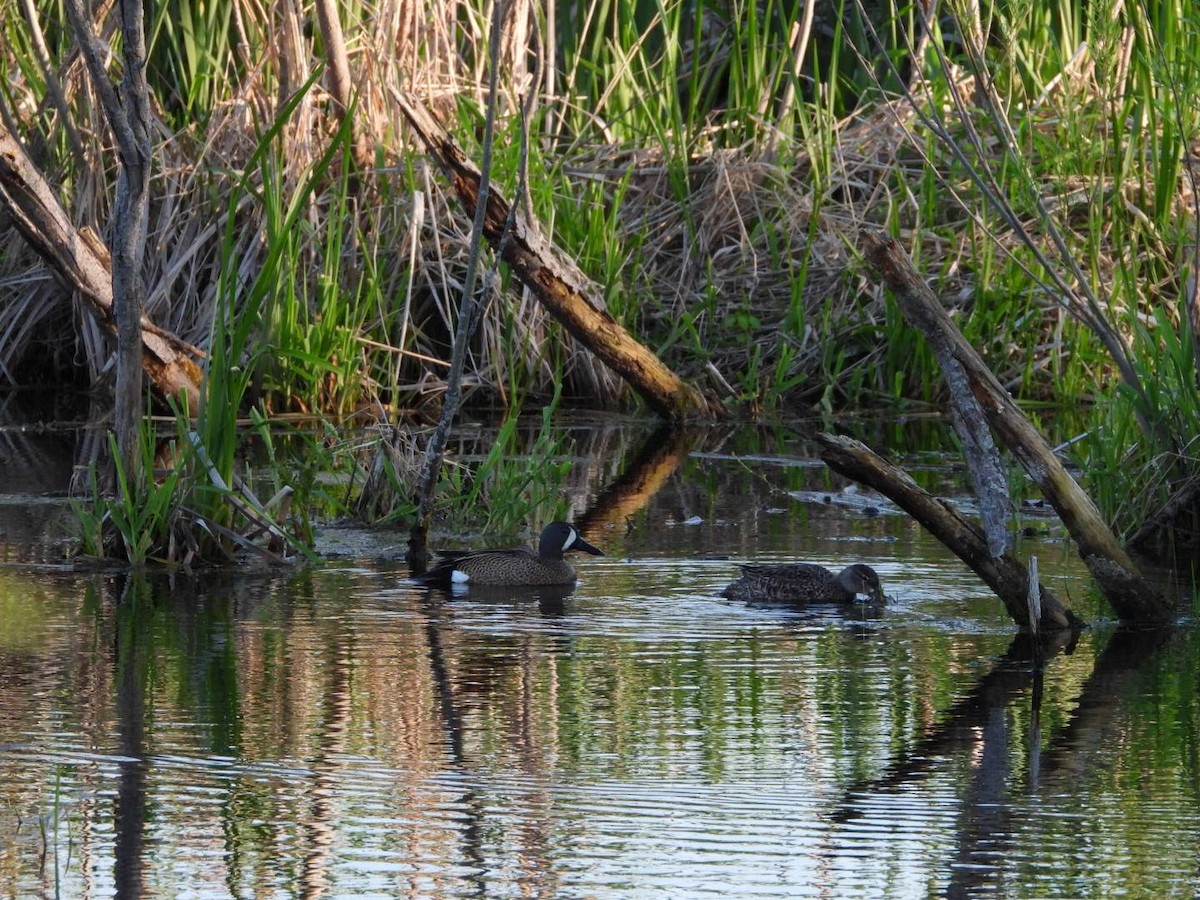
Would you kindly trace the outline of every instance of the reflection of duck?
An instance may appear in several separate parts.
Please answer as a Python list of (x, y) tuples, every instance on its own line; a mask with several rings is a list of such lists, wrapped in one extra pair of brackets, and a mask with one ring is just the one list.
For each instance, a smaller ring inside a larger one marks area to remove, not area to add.
[(885, 597), (877, 572), (865, 564), (851, 564), (836, 575), (820, 565), (802, 563), (767, 565), (749, 564), (741, 566), (743, 575), (724, 589), (723, 595), (730, 599), (750, 602), (765, 601), (798, 603), (850, 603), (865, 594), (872, 603), (884, 603)]
[(456, 584), (463, 585), (507, 586), (570, 585), (576, 580), (575, 569), (562, 558), (565, 552), (577, 550), (594, 555), (604, 555), (601, 551), (584, 540), (573, 525), (560, 521), (549, 524), (542, 532), (537, 552), (527, 547), (446, 554), (447, 558), (415, 580), (423, 584), (446, 587)]

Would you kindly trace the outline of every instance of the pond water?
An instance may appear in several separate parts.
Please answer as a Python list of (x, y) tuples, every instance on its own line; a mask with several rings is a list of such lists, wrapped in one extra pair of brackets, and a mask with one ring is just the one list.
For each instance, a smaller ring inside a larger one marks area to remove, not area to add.
[[(1073, 645), (1047, 648), (1043, 675), (1035, 675), (1031, 650), (978, 579), (909, 521), (841, 489), (794, 432), (774, 440), (706, 434), (649, 453), (651, 474), (613, 489), (613, 476), (646, 461), (636, 428), (612, 456), (580, 455), (576, 515), (607, 556), (579, 558), (580, 583), (566, 596), (510, 591), (449, 597), (406, 581), (400, 533), (376, 535), (375, 550), (330, 529), (327, 563), (267, 574), (135, 579), (54, 563), (54, 504), (0, 504), (0, 862), (0, 894), (15, 897), (661, 897), (1194, 896), (1200, 889), (1200, 646), (1188, 621), (1168, 630), (1132, 632), (1112, 626), (1053, 522), (1022, 550), (1037, 553), (1044, 578), (1092, 624)], [(827, 606), (795, 610), (728, 603), (718, 595), (743, 559), (875, 565), (892, 602), (871, 614)], [(954, 483), (953, 472), (909, 458), (935, 482)]]

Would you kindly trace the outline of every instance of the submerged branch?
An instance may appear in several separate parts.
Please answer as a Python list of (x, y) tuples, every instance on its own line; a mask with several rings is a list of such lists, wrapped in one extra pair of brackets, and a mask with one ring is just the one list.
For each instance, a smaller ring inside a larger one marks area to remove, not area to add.
[[(1030, 627), (1028, 596), (1030, 592), (1029, 575), (1024, 565), (1008, 551), (995, 556), (979, 526), (924, 490), (903, 471), (855, 439), (819, 433), (816, 438), (823, 461), (838, 473), (881, 492), (902, 508), (935, 537), (969, 566), (1001, 599), (1014, 622), (1023, 627)], [(1041, 616), (1036, 625), (1039, 631), (1082, 628), (1085, 624), (1044, 585), (1040, 585)]]

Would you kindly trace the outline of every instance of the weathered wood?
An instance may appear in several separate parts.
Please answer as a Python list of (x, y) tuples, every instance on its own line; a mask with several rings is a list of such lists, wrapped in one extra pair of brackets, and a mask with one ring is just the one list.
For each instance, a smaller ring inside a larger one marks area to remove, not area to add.
[(90, 17), (81, 0), (68, 0), (66, 7), (94, 87), (100, 99), (117, 144), (119, 167), (112, 221), (112, 285), (114, 318), (116, 326), (116, 373), (114, 391), (113, 426), (122, 471), (133, 485), (141, 484), (140, 424), (144, 413), (141, 327), (145, 293), (143, 270), (152, 150), (150, 138), (149, 88), (146, 78), (146, 49), (142, 0), (119, 0), (122, 33), (123, 75), (118, 92), (114, 90), (105, 67), (110, 48), (96, 37)]
[[(635, 338), (592, 298), (596, 292), (585, 276), (543, 237), (535, 221), (531, 221), (522, 208), (513, 209), (513, 228), (504, 228), (511, 212), (509, 202), (493, 188), (487, 196), (484, 234), (495, 250), (556, 320), (609, 367), (619, 374), (660, 415), (672, 421), (717, 415), (722, 411), (720, 404), (689, 385)], [(480, 173), (440, 122), (415, 99), (395, 91), (394, 98), (428, 150), (451, 181), (468, 214), (473, 215), (478, 204)]]
[(1118, 616), (1128, 621), (1163, 622), (1172, 618), (1172, 605), (1141, 576), (1086, 493), (1076, 483), (1037, 430), (1030, 423), (980, 357), (955, 326), (940, 302), (914, 269), (906, 253), (895, 240), (883, 234), (864, 232), (862, 239), (866, 258), (881, 274), (886, 285), (893, 291), (907, 320), (933, 342), (943, 345), (962, 368), (967, 385), (998, 438), (1015, 456), (1056, 511), (1077, 544), (1078, 552)]
[[(95, 233), (86, 228), (75, 228), (47, 182), (28, 157), (14, 136), (0, 122), (0, 197), (20, 233), (65, 283), (79, 294), (107, 332), (116, 333), (113, 305), (112, 271), (107, 248)], [(199, 386), (203, 374), (197, 360), (204, 358), (202, 352), (171, 333), (154, 325), (143, 316), (141, 320), (142, 366), (157, 392), (164, 397), (185, 396), (193, 412), (199, 408)]]
[[(1029, 579), (1026, 567), (1008, 551), (996, 557), (990, 550), (986, 536), (978, 525), (920, 487), (901, 469), (854, 439), (822, 433), (815, 436), (822, 459), (829, 467), (848, 478), (871, 487), (891, 499), (971, 568), (1002, 600), (1011, 618), (1021, 627), (1029, 627)], [(1083, 628), (1085, 624), (1044, 585), (1040, 585), (1041, 616), (1036, 628), (1042, 631)]]

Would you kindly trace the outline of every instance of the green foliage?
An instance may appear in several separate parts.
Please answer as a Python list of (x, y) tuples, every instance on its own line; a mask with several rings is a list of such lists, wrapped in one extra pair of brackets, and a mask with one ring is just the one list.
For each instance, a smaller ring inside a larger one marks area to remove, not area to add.
[[(134, 565), (143, 565), (162, 551), (164, 537), (172, 534), (180, 512), (180, 469), (172, 468), (161, 481), (148, 477), (132, 481), (123, 469), (114, 436), (109, 433), (108, 445), (115, 468), (116, 495), (107, 495), (101, 490), (95, 466), (89, 468), (88, 479), (91, 496), (89, 501), (73, 501), (83, 554), (94, 558), (119, 557)], [(152, 428), (144, 427), (139, 430), (139, 446), (142, 472), (153, 473), (156, 459), (156, 441)], [(109, 546), (114, 538), (120, 543), (119, 548)]]
[(283, 429), (257, 409), (250, 409), (252, 446), (245, 448), (248, 470), (245, 478), (252, 483), (257, 497), (275, 497), (286, 491), (291, 493), (287, 520), (278, 522), (297, 542), (302, 553), (315, 544), (315, 518), (331, 518), (349, 515), (348, 499), (340, 487), (341, 482), (350, 480), (350, 456), (342, 451), (341, 440), (331, 424), (324, 422), (319, 432), (308, 429)]
[[(263, 155), (259, 157), (259, 192), (264, 218), (266, 256), (238, 316), (261, 326), (256, 343), (255, 379), (264, 393), (307, 408), (341, 413), (361, 393), (365, 372), (360, 336), (369, 332), (368, 319), (373, 311), (373, 292), (379, 288), (366, 270), (355, 284), (346, 285), (343, 266), (357, 237), (348, 225), (351, 169), (332, 170), (335, 159), (350, 152), (348, 119), (289, 195), (288, 178), (279, 161), (285, 153), (279, 133), (288, 116), (283, 114), (264, 138)], [(321, 270), (312, 281), (291, 274), (303, 270), (315, 255)], [(318, 203), (326, 209), (315, 229), (309, 225), (311, 208)]]
[[(275, 455), (264, 420), (256, 419), (257, 432), (270, 449), (271, 481), (276, 491), (286, 484), (294, 498), (287, 509), (295, 515), (286, 522), (277, 521), (252, 492), (246, 479), (232, 469), (227, 477), (220, 474), (185, 410), (178, 410), (175, 417), (173, 437), (164, 440), (147, 417), (140, 430), (141, 469), (146, 475), (138, 483), (128, 477), (114, 452), (115, 490), (105, 491), (94, 465), (89, 472), (89, 496), (73, 501), (82, 555), (123, 561), (137, 567), (153, 562), (168, 564), (200, 564), (230, 561), (239, 548), (249, 548), (253, 542), (247, 535), (264, 529), (274, 536), (271, 553), (276, 558), (296, 552), (311, 556), (311, 513), (320, 494), (314, 487), (325, 458), (310, 452), (302, 456), (303, 464), (289, 477), (283, 475), (285, 463)], [(115, 439), (109, 435), (110, 451)]]
[(206, 121), (220, 100), (225, 87), (239, 68), (232, 27), (233, 3), (207, 3), (195, 0), (165, 0), (151, 7), (147, 16), (148, 79), (154, 93), (168, 110), (173, 112), (180, 128)]
[(452, 498), (452, 505), (444, 510), (448, 527), (453, 531), (474, 527), (486, 533), (509, 533), (526, 524), (542, 524), (565, 517), (568, 508), (561, 488), (572, 467), (567, 438), (553, 420), (553, 412), (558, 400), (556, 395), (555, 402), (543, 407), (539, 429), (531, 442), (522, 447), (519, 416), (512, 414), (507, 416), (484, 458), (473, 468), (460, 464), (443, 466), (440, 494)]
[[(611, 141), (663, 147), (668, 160), (682, 161), (704, 144), (731, 147), (778, 137), (795, 139), (804, 120), (800, 101), (815, 99), (841, 117), (870, 84), (871, 70), (855, 54), (843, 52), (847, 38), (863, 41), (866, 31), (858, 6), (852, 1), (820, 6), (816, 25), (803, 45), (797, 27), (805, 4), (796, 0), (767, 0), (761, 3), (742, 0), (726, 5), (645, 0), (598, 0), (592, 3), (569, 4), (559, 10), (556, 49), (563, 62), (563, 80), (572, 94), (587, 99), (567, 109), (562, 122), (571, 135), (591, 134), (601, 122)], [(877, 19), (889, 43), (888, 52), (898, 52), (900, 34), (912, 31), (912, 13), (885, 3)], [(795, 70), (801, 55), (805, 66)], [(685, 168), (672, 174), (686, 177)]]
[[(1122, 384), (1096, 408), (1091, 428), (1081, 449), (1090, 492), (1109, 519), (1126, 528), (1134, 527), (1165, 507), (1179, 489), (1200, 472), (1200, 394), (1197, 390), (1195, 344), (1186, 320), (1176, 326), (1168, 310), (1159, 309), (1151, 323), (1140, 324), (1134, 335), (1139, 360), (1154, 359), (1153, 369), (1145, 368), (1148, 405)], [(1147, 407), (1153, 412), (1154, 419), (1138, 418)]]

